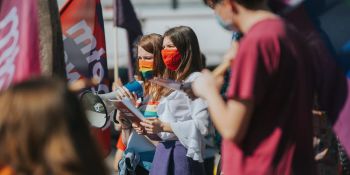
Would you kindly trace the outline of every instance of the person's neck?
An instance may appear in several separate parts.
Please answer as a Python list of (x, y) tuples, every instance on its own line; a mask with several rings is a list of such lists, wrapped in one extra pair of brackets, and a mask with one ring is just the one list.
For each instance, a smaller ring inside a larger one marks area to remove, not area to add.
[(238, 25), (241, 32), (246, 33), (250, 30), (250, 28), (256, 24), (257, 23), (264, 20), (269, 19), (277, 18), (278, 16), (269, 11), (270, 10), (266, 7), (263, 7), (256, 10), (251, 10), (243, 8), (240, 9), (241, 13), (237, 16), (238, 21)]

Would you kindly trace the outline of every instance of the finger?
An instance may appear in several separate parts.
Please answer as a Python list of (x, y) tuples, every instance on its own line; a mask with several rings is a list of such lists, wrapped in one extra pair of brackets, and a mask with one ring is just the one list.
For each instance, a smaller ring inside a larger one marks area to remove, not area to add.
[(138, 98), (136, 93), (134, 91), (132, 94), (134, 99), (136, 100)]
[(116, 96), (118, 99), (122, 99), (125, 95), (120, 91), (120, 87), (116, 89)]
[(138, 131), (142, 131), (144, 129), (140, 127), (135, 127), (137, 128), (133, 128)]
[(157, 134), (155, 132), (151, 131), (146, 131), (147, 134)]
[(153, 128), (153, 125), (150, 124), (145, 122), (140, 122), (140, 124), (146, 128)]
[(143, 129), (142, 129), (137, 132), (141, 135), (145, 135), (143, 134), (148, 133)]
[(153, 129), (149, 129), (145, 128), (145, 132), (149, 134), (156, 134), (156, 131)]
[(118, 78), (117, 81), (114, 82), (116, 85), (120, 87), (121, 86), (123, 86), (122, 82), (120, 78)]
[(127, 88), (124, 87), (120, 88), (123, 90), (123, 94), (124, 93), (129, 97), (127, 98), (133, 99), (133, 96)]
[(117, 100), (121, 100), (121, 96), (120, 98), (119, 94), (116, 94), (116, 98)]
[(210, 74), (211, 72), (207, 69), (203, 69), (202, 72), (204, 74)]
[(146, 132), (152, 132), (154, 130), (150, 128), (145, 128)]
[(144, 120), (153, 125), (153, 123), (154, 123), (159, 120), (158, 118), (154, 117), (149, 117), (151, 118), (146, 118), (148, 119)]
[(119, 87), (118, 89), (118, 93), (123, 97), (127, 97), (127, 95), (124, 90), (123, 87)]
[(117, 90), (119, 90), (122, 95), (123, 93), (123, 97), (125, 97), (130, 98), (128, 92), (126, 91), (128, 90), (123, 87), (121, 87)]
[(143, 121), (143, 122), (153, 126), (155, 122), (155, 119), (153, 118), (148, 118), (144, 120)]
[(122, 86), (120, 85), (115, 82), (114, 82), (112, 86), (112, 90), (115, 91), (120, 87)]
[(140, 128), (135, 128), (135, 131), (139, 132), (143, 132), (144, 131)]
[(138, 123), (132, 123), (132, 127), (135, 128), (141, 128), (142, 130), (143, 126)]
[(133, 129), (138, 130), (142, 130), (142, 128), (140, 127), (133, 127)]
[(136, 130), (137, 133), (141, 135), (143, 134), (143, 131), (141, 130)]

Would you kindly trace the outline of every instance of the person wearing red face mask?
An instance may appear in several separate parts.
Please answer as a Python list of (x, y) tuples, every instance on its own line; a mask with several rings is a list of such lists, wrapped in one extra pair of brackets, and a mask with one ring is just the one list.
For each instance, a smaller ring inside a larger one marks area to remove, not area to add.
[[(164, 94), (158, 106), (157, 111), (159, 118), (155, 119), (150, 119), (144, 120), (141, 124), (147, 133), (156, 134), (163, 139), (157, 146), (150, 173), (152, 175), (159, 175), (176, 174), (187, 175), (196, 174), (200, 175), (205, 174), (203, 162), (204, 137), (208, 132), (209, 119), (206, 103), (200, 98), (192, 100), (186, 93), (179, 91), (174, 91), (170, 90)], [(181, 26), (172, 28), (165, 32), (163, 42), (163, 48), (161, 52), (164, 63), (166, 67), (163, 77), (164, 78), (188, 82), (194, 81), (198, 77), (203, 66), (201, 54), (197, 38), (195, 34), (191, 28), (184, 26)]]

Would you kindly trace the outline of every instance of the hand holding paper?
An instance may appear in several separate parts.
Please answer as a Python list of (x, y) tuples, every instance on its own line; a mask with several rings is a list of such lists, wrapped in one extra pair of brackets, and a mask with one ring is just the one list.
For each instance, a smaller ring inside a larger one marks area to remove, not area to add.
[(140, 123), (145, 129), (148, 134), (157, 134), (161, 132), (169, 132), (172, 130), (168, 130), (165, 128), (169, 128), (171, 127), (166, 127), (167, 124), (163, 122), (157, 118), (153, 118), (151, 119), (147, 119), (143, 121)]
[[(138, 127), (142, 125), (139, 123), (145, 120), (145, 118), (138, 108), (135, 107), (132, 103), (130, 99), (126, 98), (125, 98), (121, 100), (111, 100), (114, 104), (117, 110), (119, 110), (122, 114), (126, 118), (132, 122), (134, 126), (132, 127), (137, 128), (137, 133), (144, 134), (144, 132), (143, 128)], [(147, 137), (151, 139), (151, 140), (155, 140), (158, 141), (162, 139), (157, 136), (159, 135), (153, 134), (147, 134)]]

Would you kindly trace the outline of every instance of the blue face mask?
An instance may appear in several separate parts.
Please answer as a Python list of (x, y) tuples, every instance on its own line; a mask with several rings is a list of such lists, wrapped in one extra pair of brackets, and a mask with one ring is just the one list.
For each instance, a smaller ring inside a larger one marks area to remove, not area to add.
[(223, 20), (222, 19), (219, 15), (215, 14), (215, 17), (220, 26), (226, 30), (231, 31), (236, 31), (238, 30), (234, 28), (231, 23), (228, 23)]

